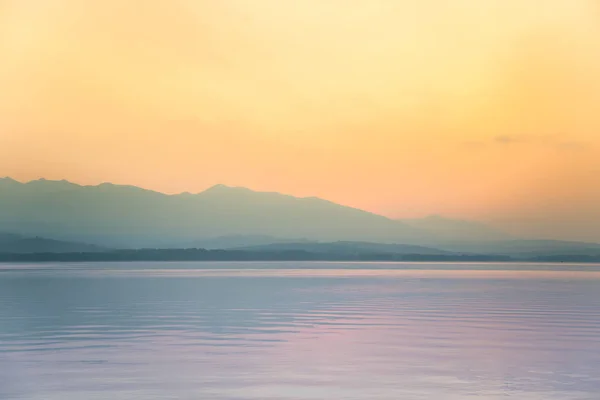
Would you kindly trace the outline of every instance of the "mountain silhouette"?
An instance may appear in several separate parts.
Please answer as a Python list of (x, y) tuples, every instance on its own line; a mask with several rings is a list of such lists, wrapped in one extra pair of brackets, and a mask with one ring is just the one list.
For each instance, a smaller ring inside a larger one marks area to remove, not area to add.
[(294, 252), (349, 257), (358, 254), (376, 254), (451, 256), (463, 254), (507, 256), (525, 259), (555, 260), (561, 257), (600, 257), (600, 244), (514, 238), (478, 222), (453, 220), (439, 216), (408, 220), (397, 220), (314, 197), (300, 198), (273, 192), (259, 192), (245, 188), (216, 185), (198, 194), (185, 193), (169, 195), (133, 186), (105, 183), (94, 186), (84, 186), (65, 181), (39, 180), (23, 183), (4, 177), (0, 181), (0, 231), (12, 233), (0, 235), (0, 253), (94, 253), (108, 249), (163, 248), (243, 249), (243, 251)]
[(427, 217), (418, 219), (404, 219), (398, 220), (405, 224), (417, 228), (435, 235), (438, 239), (448, 241), (494, 241), (515, 239), (515, 237), (480, 222), (452, 219), (437, 215), (432, 215)]
[(38, 237), (25, 237), (21, 235), (5, 233), (0, 233), (0, 253), (71, 253), (94, 252), (100, 252), (109, 250), (99, 246), (76, 242), (71, 242), (51, 239)]
[(183, 243), (231, 235), (254, 235), (282, 238), (300, 238), (316, 241), (362, 241), (390, 243), (422, 244), (432, 239), (430, 233), (386, 217), (314, 197), (299, 198), (278, 193), (258, 192), (244, 188), (217, 185), (197, 194), (168, 195), (135, 187), (107, 183), (94, 186), (83, 186), (65, 181), (36, 180), (23, 184), (7, 178), (0, 180), (0, 226), (5, 231), (28, 235), (37, 235), (64, 240), (74, 240), (114, 247), (177, 247)]
[[(454, 253), (513, 255), (520, 256), (545, 255), (598, 255), (600, 244), (541, 240), (526, 240), (512, 237), (491, 227), (477, 222), (456, 220), (435, 216), (420, 219), (396, 220), (315, 197), (300, 198), (273, 192), (258, 192), (246, 188), (217, 185), (197, 194), (186, 193), (169, 195), (133, 186), (105, 183), (94, 186), (83, 186), (63, 180), (57, 181), (41, 179), (23, 183), (10, 178), (0, 178), (0, 230), (30, 237), (52, 238), (57, 241), (75, 242), (74, 251), (97, 251), (96, 249), (80, 250), (83, 242), (111, 248), (189, 248), (228, 249), (289, 243), (336, 242), (366, 243), (417, 245)], [(58, 242), (48, 248), (59, 248)]]
[(477, 241), (449, 242), (440, 244), (440, 248), (450, 251), (470, 253), (503, 255), (522, 258), (542, 256), (546, 257), (559, 256), (591, 256), (596, 257), (600, 256), (600, 244), (594, 243), (552, 240), (521, 239), (517, 240)]
[(264, 252), (271, 251), (301, 251), (319, 254), (351, 255), (362, 254), (383, 254), (406, 255), (452, 255), (457, 253), (424, 246), (396, 244), (388, 244), (364, 242), (338, 241), (336, 242), (307, 242), (285, 243), (275, 243), (264, 245), (250, 246), (238, 248), (235, 250), (256, 251)]

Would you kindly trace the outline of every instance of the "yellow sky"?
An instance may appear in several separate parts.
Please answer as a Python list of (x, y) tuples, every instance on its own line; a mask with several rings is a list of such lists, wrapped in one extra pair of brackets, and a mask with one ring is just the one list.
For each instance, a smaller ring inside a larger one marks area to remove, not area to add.
[(105, 181), (133, 184), (165, 192), (200, 191), (216, 182), (301, 195), (315, 195), (392, 216), (420, 216), (432, 213), (500, 221), (506, 227), (534, 232), (562, 228), (570, 220), (573, 238), (600, 237), (600, 184), (600, 111), (600, 2), (594, 0), (145, 0), (0, 0), (0, 174), (24, 180), (42, 177), (93, 184)]

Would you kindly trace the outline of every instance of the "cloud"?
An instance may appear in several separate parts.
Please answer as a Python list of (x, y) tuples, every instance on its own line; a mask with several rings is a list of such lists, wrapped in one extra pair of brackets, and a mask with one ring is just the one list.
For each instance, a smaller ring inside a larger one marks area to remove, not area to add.
[(579, 151), (588, 149), (591, 144), (585, 141), (573, 140), (564, 137), (564, 135), (498, 135), (493, 138), (492, 142), (500, 145), (523, 144), (546, 146), (555, 148), (556, 150), (565, 151)]
[(499, 135), (494, 138), (494, 141), (497, 143), (503, 144), (522, 143), (526, 141), (526, 137), (518, 135)]

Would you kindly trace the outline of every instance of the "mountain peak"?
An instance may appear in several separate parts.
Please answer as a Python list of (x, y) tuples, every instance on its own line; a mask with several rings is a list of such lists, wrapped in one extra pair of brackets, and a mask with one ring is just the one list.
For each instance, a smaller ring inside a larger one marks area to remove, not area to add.
[(0, 178), (0, 183), (15, 184), (20, 184), (20, 182), (19, 182), (14, 179), (10, 177), (7, 176), (5, 177)]
[(240, 187), (230, 186), (222, 184), (217, 184), (210, 187), (201, 193), (223, 194), (236, 193), (253, 193), (254, 191), (250, 189), (244, 187)]
[(65, 179), (58, 180), (54, 180), (48, 179), (42, 177), (36, 180), (32, 180), (26, 183), (29, 184), (43, 184), (47, 183), (56, 184), (61, 184), (78, 185)]
[(222, 190), (226, 190), (230, 188), (231, 187), (224, 184), (215, 184), (204, 191), (211, 191)]

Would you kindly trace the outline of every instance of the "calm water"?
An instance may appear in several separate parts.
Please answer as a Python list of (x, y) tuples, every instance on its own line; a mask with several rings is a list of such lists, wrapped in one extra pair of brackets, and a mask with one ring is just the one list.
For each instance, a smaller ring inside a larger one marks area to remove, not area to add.
[(108, 263), (104, 264), (20, 265), (0, 264), (0, 399), (73, 400), (100, 399), (200, 399), (204, 400), (405, 399), (494, 399), (545, 400), (600, 399), (600, 266), (412, 264), (316, 264)]

